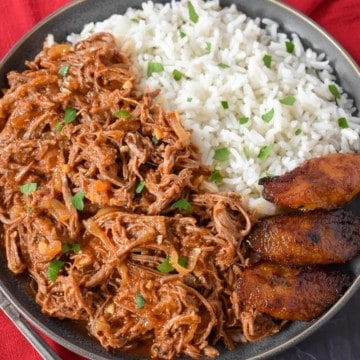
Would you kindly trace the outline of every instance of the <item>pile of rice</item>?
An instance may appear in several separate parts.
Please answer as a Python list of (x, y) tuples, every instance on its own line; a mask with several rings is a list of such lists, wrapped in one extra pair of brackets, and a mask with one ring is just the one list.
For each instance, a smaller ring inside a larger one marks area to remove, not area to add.
[[(140, 10), (129, 8), (125, 15), (114, 15), (102, 22), (86, 24), (81, 34), (73, 34), (68, 37), (69, 42), (75, 42), (96, 32), (105, 31), (112, 33), (116, 38), (120, 47), (132, 56), (136, 67), (137, 74), (141, 79), (140, 88), (161, 89), (161, 93), (157, 99), (166, 109), (178, 109), (184, 126), (192, 131), (192, 140), (200, 149), (203, 161), (221, 174), (223, 179), (219, 189), (241, 192), (249, 207), (262, 214), (271, 213), (274, 209), (261, 198), (262, 187), (257, 184), (260, 177), (271, 175), (280, 175), (294, 168), (307, 159), (335, 152), (359, 152), (360, 118), (352, 116), (355, 112), (353, 103), (338, 85), (339, 99), (329, 89), (329, 85), (334, 85), (336, 79), (325, 55), (304, 48), (297, 34), (288, 35), (278, 31), (278, 24), (269, 19), (251, 19), (235, 7), (221, 8), (218, 1), (182, 0), (164, 5), (148, 2), (143, 4)], [(215, 150), (226, 148), (222, 161), (214, 159)], [(157, 63), (158, 71), (148, 75), (149, 63)], [(289, 43), (293, 44), (293, 53), (288, 52)], [(214, 182), (209, 187), (217, 187)]]

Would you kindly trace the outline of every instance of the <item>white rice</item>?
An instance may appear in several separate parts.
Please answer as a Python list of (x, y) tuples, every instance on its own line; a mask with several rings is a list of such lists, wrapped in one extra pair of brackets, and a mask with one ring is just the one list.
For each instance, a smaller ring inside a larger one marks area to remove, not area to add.
[[(157, 99), (166, 109), (178, 109), (184, 126), (192, 131), (192, 140), (199, 147), (204, 162), (222, 173), (223, 181), (220, 190), (240, 191), (250, 208), (262, 214), (270, 214), (275, 209), (260, 198), (262, 187), (258, 185), (258, 179), (269, 174), (280, 175), (294, 168), (307, 159), (335, 152), (359, 152), (360, 118), (354, 117), (353, 103), (337, 84), (341, 98), (336, 100), (327, 87), (336, 81), (333, 70), (325, 56), (304, 47), (296, 34), (287, 35), (278, 31), (278, 24), (269, 19), (251, 19), (233, 6), (221, 9), (218, 1), (191, 0), (199, 19), (196, 24), (189, 19), (188, 0), (165, 4), (143, 3), (141, 11), (129, 8), (125, 15), (114, 15), (102, 22), (86, 24), (81, 34), (73, 34), (68, 37), (68, 41), (75, 42), (96, 32), (105, 31), (112, 33), (116, 38), (120, 47), (132, 56), (140, 81), (139, 88), (162, 89)], [(216, 148), (229, 148), (230, 155), (227, 161), (218, 161), (213, 159)], [(147, 77), (147, 69), (149, 61), (163, 64), (165, 70)], [(268, 157), (264, 159), (258, 158), (261, 148), (271, 145), (272, 149)], [(293, 105), (280, 104), (279, 100), (292, 95), (296, 100)], [(268, 123), (263, 120), (262, 115), (274, 109), (274, 116)], [(285, 42), (290, 40), (294, 43), (294, 51), (291, 55), (286, 50)], [(339, 128), (338, 118), (346, 117), (349, 128)], [(174, 68), (184, 74), (180, 82), (173, 79)], [(270, 69), (264, 65), (263, 55), (270, 55), (272, 60)], [(240, 125), (239, 117), (249, 117), (248, 123)], [(229, 105), (227, 110), (221, 103), (225, 101)], [(216, 191), (216, 185), (212, 183), (209, 187)], [(180, 37), (181, 30), (186, 36)], [(228, 67), (218, 67), (225, 63)]]

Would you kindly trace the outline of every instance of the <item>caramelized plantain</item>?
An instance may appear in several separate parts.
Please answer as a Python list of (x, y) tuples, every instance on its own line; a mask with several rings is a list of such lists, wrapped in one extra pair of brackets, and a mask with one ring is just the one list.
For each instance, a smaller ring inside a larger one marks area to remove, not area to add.
[(319, 316), (334, 304), (340, 297), (342, 292), (350, 283), (350, 277), (346, 274), (330, 272), (317, 268), (293, 268), (271, 263), (260, 263), (251, 267), (245, 269), (236, 284), (235, 289), (244, 310), (248, 310), (255, 309), (260, 312), (270, 315), (275, 318), (287, 320), (309, 321)]
[(349, 211), (338, 209), (329, 211), (323, 210), (316, 210), (308, 212), (279, 215), (264, 219), (255, 225), (247, 238), (247, 242), (254, 251), (259, 254), (262, 259), (286, 265), (302, 265), (323, 264), (344, 263), (357, 255), (360, 251), (360, 218)]
[(360, 154), (331, 154), (326, 156), (315, 158), (308, 161), (291, 171), (281, 176), (260, 179), (259, 183), (264, 186), (263, 193), (263, 197), (267, 200), (278, 205), (294, 208), (304, 208), (310, 210), (317, 208), (332, 208), (341, 206), (348, 202), (360, 192)]

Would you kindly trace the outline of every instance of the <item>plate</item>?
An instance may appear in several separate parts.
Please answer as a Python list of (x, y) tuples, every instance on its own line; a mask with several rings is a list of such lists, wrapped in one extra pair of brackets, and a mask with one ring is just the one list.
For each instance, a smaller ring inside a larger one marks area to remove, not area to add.
[[(298, 34), (306, 47), (311, 47), (318, 52), (325, 52), (335, 70), (339, 83), (354, 100), (357, 108), (360, 109), (360, 94), (357, 90), (360, 76), (359, 68), (343, 48), (329, 35), (308, 18), (290, 7), (274, 0), (240, 0), (228, 1), (221, 1), (222, 7), (235, 3), (239, 9), (251, 17), (266, 17), (274, 20), (281, 24), (281, 30), (289, 33), (294, 32)], [(42, 21), (17, 43), (4, 59), (0, 67), (0, 88), (6, 87), (6, 72), (16, 69), (20, 71), (24, 69), (24, 60), (33, 58), (41, 49), (43, 42), (47, 34), (52, 33), (57, 41), (65, 41), (67, 35), (72, 32), (79, 33), (85, 23), (104, 20), (114, 13), (124, 13), (128, 6), (139, 7), (142, 1), (96, 0), (79, 0), (73, 2)], [(28, 290), (26, 277), (14, 277), (7, 268), (5, 258), (0, 254), (0, 286), (17, 309), (28, 321), (58, 343), (76, 353), (92, 359), (137, 359), (138, 357), (123, 354), (113, 354), (105, 351), (99, 344), (88, 337), (86, 333), (77, 330), (71, 321), (64, 321), (44, 316)], [(360, 256), (346, 265), (347, 269), (355, 275), (353, 284), (336, 304), (320, 318), (308, 323), (293, 322), (288, 324), (280, 333), (253, 344), (247, 344), (230, 351), (220, 348), (220, 360), (233, 360), (237, 359), (250, 360), (269, 358), (296, 344), (317, 330), (339, 311), (360, 287)], [(349, 206), (360, 215), (360, 200), (355, 200)], [(164, 3), (168, 1), (154, 1)]]

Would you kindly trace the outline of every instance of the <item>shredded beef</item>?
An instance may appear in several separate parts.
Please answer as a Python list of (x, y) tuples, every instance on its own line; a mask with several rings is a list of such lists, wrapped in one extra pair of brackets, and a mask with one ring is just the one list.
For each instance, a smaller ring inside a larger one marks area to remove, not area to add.
[[(9, 72), (9, 87), (0, 101), (0, 218), (9, 269), (17, 274), (27, 270), (36, 284), (36, 300), (45, 314), (63, 319), (68, 318), (86, 322), (90, 333), (107, 349), (128, 350), (150, 340), (149, 357), (169, 359), (185, 354), (194, 358), (215, 356), (219, 353), (213, 346), (221, 339), (228, 348), (235, 347), (230, 332), (243, 326), (233, 304), (234, 285), (244, 263), (241, 247), (242, 238), (249, 232), (251, 223), (241, 204), (241, 198), (234, 194), (217, 195), (201, 193), (201, 184), (209, 177), (209, 169), (201, 164), (196, 148), (190, 143), (190, 133), (182, 127), (179, 115), (175, 112), (166, 112), (154, 101), (159, 91), (138, 92), (130, 60), (120, 51), (111, 35), (102, 32), (74, 45), (56, 44), (44, 47), (23, 73)], [(192, 207), (193, 213), (172, 206), (178, 199), (186, 199)], [(48, 274), (53, 260), (61, 261), (62, 267), (53, 279)], [(27, 194), (20, 187), (31, 182), (36, 184), (36, 190)], [(83, 207), (74, 204), (74, 195), (84, 193)], [(159, 265), (167, 262), (171, 268), (167, 273), (158, 269)], [(64, 115), (75, 108), (77, 117), (68, 119)], [(66, 64), (70, 72), (64, 75), (58, 72)]]

